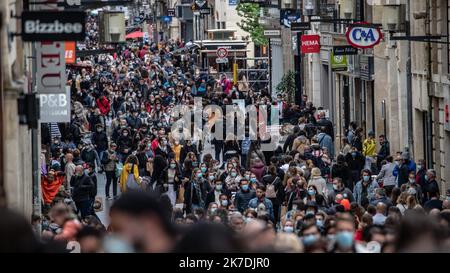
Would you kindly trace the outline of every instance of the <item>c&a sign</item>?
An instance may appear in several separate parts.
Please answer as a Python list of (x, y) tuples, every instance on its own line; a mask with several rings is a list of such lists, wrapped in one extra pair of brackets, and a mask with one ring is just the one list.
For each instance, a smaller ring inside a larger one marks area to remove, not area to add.
[(371, 48), (380, 43), (380, 42), (383, 37), (383, 35), (379, 27), (375, 27), (366, 22), (360, 22), (354, 24), (349, 27), (346, 33), (346, 36), (348, 43), (355, 47), (364, 49)]

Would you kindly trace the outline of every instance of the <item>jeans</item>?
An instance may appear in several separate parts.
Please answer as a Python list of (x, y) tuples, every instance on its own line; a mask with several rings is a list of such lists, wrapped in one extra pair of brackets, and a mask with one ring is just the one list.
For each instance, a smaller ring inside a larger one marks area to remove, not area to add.
[(97, 162), (98, 166), (99, 167), (103, 166), (101, 165), (101, 161), (103, 158), (103, 156), (105, 152), (105, 150), (97, 150), (99, 162)]
[(111, 183), (112, 183), (113, 187), (113, 196), (116, 197), (117, 195), (117, 180), (116, 176), (115, 171), (107, 171), (105, 172), (106, 176), (106, 182), (105, 189), (106, 197), (109, 197), (110, 195), (110, 191), (109, 191)]
[(215, 159), (219, 161), (220, 161), (220, 156), (222, 152), (223, 148), (223, 143), (216, 143), (215, 145), (214, 143), (215, 155)]
[(75, 203), (78, 211), (81, 215), (82, 220), (83, 219), (88, 216), (91, 215), (92, 210), (91, 209), (91, 204), (92, 204), (91, 200), (85, 200), (81, 201), (76, 201)]

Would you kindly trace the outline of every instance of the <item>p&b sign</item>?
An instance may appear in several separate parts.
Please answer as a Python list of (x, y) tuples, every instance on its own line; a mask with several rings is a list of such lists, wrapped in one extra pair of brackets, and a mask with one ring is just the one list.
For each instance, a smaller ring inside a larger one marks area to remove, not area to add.
[(86, 17), (86, 13), (82, 11), (24, 11), (22, 14), (22, 23), (21, 36), (23, 41), (28, 41), (32, 42), (41, 41), (84, 41), (86, 33), (85, 27)]
[(67, 123), (71, 121), (71, 106), (70, 87), (66, 87), (65, 92), (60, 93), (46, 94), (42, 94), (44, 93), (39, 94), (40, 106), (40, 121), (43, 122), (67, 122)]

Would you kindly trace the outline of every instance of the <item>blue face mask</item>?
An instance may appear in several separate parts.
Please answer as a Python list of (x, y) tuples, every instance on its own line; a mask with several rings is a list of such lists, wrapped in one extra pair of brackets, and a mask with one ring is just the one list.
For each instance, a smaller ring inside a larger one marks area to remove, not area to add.
[(215, 178), (215, 176), (214, 175), (210, 175), (208, 178), (210, 179), (208, 180), (214, 180)]
[(342, 231), (337, 233), (335, 238), (338, 245), (343, 248), (350, 248), (353, 244), (353, 239), (354, 235), (353, 232), (346, 231)]
[(170, 167), (171, 169), (175, 169), (176, 168), (176, 164), (172, 163), (171, 162)]
[(257, 181), (257, 179), (253, 177), (253, 178), (250, 179), (251, 184), (252, 183), (256, 183)]
[(313, 189), (309, 189), (311, 190), (308, 190), (308, 194), (311, 196), (315, 195), (316, 193), (317, 192)]
[(237, 175), (237, 173), (236, 172), (232, 172), (230, 173), (231, 177), (236, 177)]
[(205, 167), (201, 167), (201, 170), (204, 174), (206, 172), (207, 168)]
[(319, 227), (323, 227), (324, 225), (323, 220), (316, 220), (316, 225)]
[(428, 175), (425, 175), (424, 178), (427, 182), (429, 180)]
[(198, 178), (202, 178), (203, 176), (203, 174), (202, 173), (198, 173), (197, 176)]
[(287, 226), (283, 228), (284, 232), (288, 233), (292, 233), (294, 230), (292, 226)]
[(369, 176), (363, 176), (363, 180), (364, 182), (368, 182), (370, 178)]
[(357, 153), (355, 152), (353, 152), (351, 153), (352, 157), (356, 157)]
[(303, 244), (306, 246), (310, 246), (312, 245), (317, 241), (318, 237), (316, 235), (310, 234), (311, 235), (307, 235), (303, 237)]
[(249, 188), (249, 186), (247, 185), (242, 185), (241, 187), (243, 191), (247, 191)]

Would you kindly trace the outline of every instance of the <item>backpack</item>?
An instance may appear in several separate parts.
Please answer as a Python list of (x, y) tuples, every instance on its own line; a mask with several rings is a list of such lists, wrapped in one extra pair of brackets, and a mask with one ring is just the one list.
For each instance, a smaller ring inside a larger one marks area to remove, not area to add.
[(134, 168), (134, 164), (133, 164), (131, 169), (131, 173), (129, 174), (128, 175), (126, 182), (126, 186), (127, 190), (137, 190), (141, 189), (141, 185), (137, 182), (134, 176), (134, 171), (133, 173)]
[(277, 196), (277, 192), (276, 192), (274, 184), (279, 180), (279, 177), (276, 177), (273, 182), (267, 185), (266, 188), (266, 198), (276, 198)]

